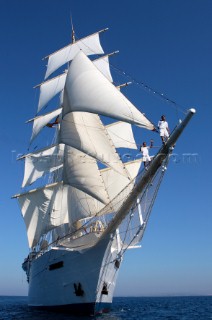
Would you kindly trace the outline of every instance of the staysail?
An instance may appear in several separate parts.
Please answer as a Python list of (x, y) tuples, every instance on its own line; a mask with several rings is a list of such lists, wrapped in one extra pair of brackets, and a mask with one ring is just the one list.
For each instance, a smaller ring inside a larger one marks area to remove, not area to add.
[[(64, 89), (65, 84), (67, 75), (67, 70), (65, 70), (63, 74), (61, 74), (38, 85), (34, 88), (40, 87), (40, 94), (39, 99), (38, 108), (37, 112), (41, 112), (40, 111), (43, 107), (47, 105), (50, 100)], [(93, 63), (107, 79), (111, 82), (113, 81), (109, 65), (109, 58), (107, 58), (115, 53), (116, 52), (109, 54), (108, 54), (97, 59), (93, 60)]]
[(70, 112), (80, 111), (103, 115), (127, 122), (143, 127), (149, 130), (154, 130), (154, 125), (130, 102), (114, 85), (110, 83), (88, 58), (87, 58), (83, 52), (79, 52), (73, 60), (68, 71), (64, 93), (64, 98), (66, 95), (66, 102), (63, 107), (63, 117)]
[(122, 148), (137, 149), (137, 146), (134, 137), (132, 129), (132, 127), (129, 123), (118, 121), (106, 126), (106, 129), (116, 148)]

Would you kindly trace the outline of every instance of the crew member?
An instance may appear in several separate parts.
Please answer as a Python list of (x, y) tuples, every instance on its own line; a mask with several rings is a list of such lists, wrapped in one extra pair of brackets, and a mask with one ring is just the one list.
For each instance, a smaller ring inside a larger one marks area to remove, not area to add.
[(147, 146), (145, 141), (144, 143), (143, 141), (143, 143), (140, 150), (142, 153), (144, 166), (146, 170), (147, 169), (149, 165), (149, 163), (151, 160), (150, 156), (149, 155), (149, 149), (153, 147), (153, 140), (151, 140), (150, 146)]
[(170, 134), (170, 130), (169, 129), (168, 124), (165, 118), (165, 115), (162, 115), (160, 121), (158, 123), (158, 127), (161, 139), (164, 145), (167, 140)]

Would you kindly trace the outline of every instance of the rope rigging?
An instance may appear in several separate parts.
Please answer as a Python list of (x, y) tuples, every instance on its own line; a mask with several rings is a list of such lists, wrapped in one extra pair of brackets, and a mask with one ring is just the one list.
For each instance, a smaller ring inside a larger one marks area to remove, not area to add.
[[(140, 87), (149, 93), (150, 93), (159, 98), (167, 103), (175, 109), (177, 119), (179, 119), (179, 112), (186, 114), (186, 112), (185, 108), (167, 96), (155, 89), (148, 85), (143, 81), (139, 81), (136, 79), (131, 75), (117, 67), (110, 63), (109, 62), (110, 67), (112, 67), (119, 75), (124, 76), (128, 79), (133, 83), (139, 87)], [(75, 39), (79, 39), (76, 35), (76, 33), (74, 33)], [(97, 55), (97, 56), (101, 57), (101, 55)], [(72, 31), (73, 29), (73, 24), (72, 26)]]
[[(118, 74), (125, 77), (133, 83), (139, 87), (140, 87), (149, 93), (150, 93), (159, 98), (167, 103), (175, 109), (177, 119), (179, 119), (179, 112), (186, 114), (186, 112), (185, 108), (167, 96), (155, 89), (148, 85), (143, 81), (139, 81), (136, 79), (131, 75), (117, 67), (110, 63), (109, 62), (110, 67), (112, 67), (117, 73)], [(75, 38), (79, 39), (78, 36), (77, 38), (75, 33)], [(101, 57), (101, 55), (97, 55), (100, 57)]]
[(131, 82), (140, 87), (146, 91), (152, 94), (161, 99), (167, 103), (168, 103), (175, 109), (178, 120), (179, 118), (179, 111), (184, 114), (186, 114), (186, 110), (181, 105), (177, 103), (173, 100), (167, 97), (167, 96), (160, 92), (154, 89), (148, 85), (144, 82), (143, 81), (139, 81), (132, 77), (131, 75), (117, 67), (111, 64), (109, 65), (119, 74), (126, 77), (126, 78), (130, 80), (130, 82)]

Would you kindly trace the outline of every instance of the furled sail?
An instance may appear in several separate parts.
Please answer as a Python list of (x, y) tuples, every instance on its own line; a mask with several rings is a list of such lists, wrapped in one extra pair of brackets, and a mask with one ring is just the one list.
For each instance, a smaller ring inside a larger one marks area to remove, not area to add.
[(64, 169), (63, 182), (72, 186), (80, 190), (85, 192), (89, 195), (102, 202), (106, 204), (109, 202), (109, 198), (105, 188), (101, 174), (98, 168), (97, 163), (95, 159), (80, 151), (76, 149), (69, 146), (65, 146), (64, 157)]
[[(43, 128), (44, 127), (53, 119), (62, 113), (62, 108), (58, 108), (60, 109), (54, 110), (54, 111), (44, 115), (36, 117), (37, 118), (32, 119), (33, 123), (32, 135), (31, 138), (30, 143), (32, 143), (32, 142)], [(32, 120), (28, 121), (29, 122)]]
[(137, 149), (137, 146), (135, 142), (134, 137), (132, 130), (132, 126), (128, 123), (127, 123), (119, 121), (117, 122), (116, 122), (106, 126), (106, 129), (116, 148), (124, 148)]
[(81, 111), (99, 114), (107, 116), (127, 122), (138, 125), (147, 129), (152, 130), (154, 129), (154, 125), (111, 83), (105, 77), (86, 56), (83, 52), (79, 52), (72, 62), (68, 71), (64, 93), (64, 97), (66, 94), (66, 105), (64, 103), (63, 116), (72, 111)]
[(30, 154), (25, 156), (25, 168), (24, 177), (23, 181), (22, 186), (23, 187), (30, 185), (34, 182), (39, 178), (50, 172), (53, 172), (63, 166), (63, 160), (64, 146), (65, 145), (61, 144), (60, 145), (54, 146), (39, 152), (33, 153)]
[[(55, 227), (60, 225), (68, 222), (67, 205), (67, 193), (63, 190), (65, 190), (62, 185), (57, 186), (53, 185), (49, 185), (44, 188), (36, 189), (31, 191), (27, 193), (21, 194), (17, 196), (25, 223), (27, 231), (29, 245), (32, 249), (38, 242), (41, 236), (49, 231)], [(63, 197), (63, 201), (59, 201), (59, 197), (61, 200)]]
[(72, 60), (78, 52), (82, 51), (87, 55), (100, 54), (104, 53), (104, 52), (101, 46), (99, 38), (99, 32), (92, 35), (86, 37), (57, 51), (49, 56), (47, 69), (45, 77), (45, 79), (49, 77), (53, 72), (66, 63)]
[[(116, 151), (116, 150), (105, 129), (98, 115), (82, 112), (72, 112), (67, 114), (61, 121), (60, 142), (75, 148), (96, 159), (123, 175), (128, 177), (128, 174)], [(66, 105), (66, 99), (64, 93), (64, 99), (63, 104)]]

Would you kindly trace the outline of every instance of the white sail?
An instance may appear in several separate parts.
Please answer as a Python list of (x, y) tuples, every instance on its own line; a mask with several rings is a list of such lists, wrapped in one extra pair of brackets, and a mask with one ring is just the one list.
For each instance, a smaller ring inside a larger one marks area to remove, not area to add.
[(68, 72), (64, 91), (66, 95), (67, 103), (64, 105), (63, 114), (64, 115), (72, 111), (82, 111), (105, 115), (114, 118), (127, 122), (138, 125), (147, 129), (152, 130), (154, 129), (154, 125), (111, 83), (105, 77), (84, 54), (83, 52), (79, 52), (72, 62)]
[[(118, 194), (129, 184), (129, 180), (125, 177), (121, 176), (116, 172), (115, 171), (109, 168), (107, 168), (100, 171), (103, 178), (105, 185), (107, 191), (110, 199), (111, 200)], [(136, 160), (125, 164), (128, 171), (132, 180), (136, 177), (139, 171), (141, 164), (141, 160)], [(131, 186), (133, 189), (134, 184), (132, 182)]]
[(53, 119), (59, 115), (60, 113), (61, 115), (62, 108), (60, 108), (56, 110), (47, 114), (40, 116), (37, 117), (32, 120), (34, 121), (33, 124), (32, 134), (30, 142), (31, 144), (32, 142), (43, 128), (44, 127)]
[(25, 168), (24, 177), (23, 181), (22, 186), (23, 187), (30, 185), (34, 182), (39, 178), (50, 172), (53, 172), (63, 166), (63, 161), (64, 145), (60, 144), (60, 145), (56, 146), (46, 149), (43, 151), (30, 154), (25, 156)]
[(110, 70), (109, 59), (107, 54), (106, 56), (102, 57), (99, 58), (93, 61), (93, 63), (102, 74), (111, 82), (113, 82), (113, 80)]
[[(75, 148), (96, 159), (123, 175), (128, 177), (128, 174), (116, 151), (116, 150), (105, 129), (98, 115), (93, 114), (89, 113), (79, 112), (74, 112), (66, 115), (62, 120), (61, 125), (60, 138), (60, 142)], [(63, 104), (66, 105), (65, 93), (64, 98)]]
[[(64, 146), (62, 145), (51, 147), (43, 151), (30, 154), (25, 157), (25, 168), (24, 179), (22, 185), (24, 187), (31, 184), (41, 177), (50, 172), (52, 172), (62, 167), (63, 165), (63, 154)], [(116, 148), (122, 147), (136, 149), (136, 146), (133, 135), (131, 125), (127, 123), (121, 122), (116, 122), (112, 124), (105, 127), (113, 143)], [(35, 121), (40, 122), (40, 129), (48, 123), (56, 115), (53, 111), (53, 113), (46, 115), (37, 117)], [(58, 109), (58, 114), (61, 110), (63, 109)], [(52, 116), (48, 118), (51, 114)]]
[(132, 130), (132, 126), (128, 123), (123, 122), (119, 121), (106, 126), (106, 129), (112, 140), (116, 148), (124, 148), (137, 149), (137, 146), (135, 142), (134, 137)]
[[(18, 200), (21, 208), (22, 213), (25, 223), (27, 231), (29, 245), (32, 249), (38, 242), (41, 236), (46, 233), (57, 225), (68, 222), (67, 217), (67, 200), (62, 202), (57, 199), (56, 195), (59, 191), (63, 193), (63, 187), (60, 191), (61, 186), (47, 186), (41, 189), (33, 190), (29, 192), (18, 196)], [(58, 217), (56, 220), (56, 214)]]
[(51, 208), (50, 220), (50, 224), (53, 226), (60, 226), (66, 223), (69, 223), (69, 218), (68, 209), (69, 205), (68, 202), (68, 198), (69, 188), (61, 183), (59, 183), (54, 186), (54, 189), (51, 200), (51, 204), (50, 208)]
[(64, 171), (63, 182), (72, 186), (80, 190), (85, 192), (89, 195), (102, 202), (106, 204), (110, 201), (106, 191), (101, 174), (98, 168), (97, 163), (95, 159), (76, 149), (66, 145), (64, 153)]
[[(46, 106), (49, 101), (56, 95), (64, 89), (66, 79), (67, 75), (67, 72), (64, 73), (47, 81), (42, 83), (40, 86), (40, 94), (37, 113), (38, 112), (45, 106)], [(93, 60), (94, 65), (98, 68), (105, 77), (111, 82), (113, 82), (112, 76), (110, 70), (108, 55), (103, 56), (97, 59)]]
[(39, 99), (38, 108), (37, 112), (38, 112), (45, 106), (46, 106), (49, 101), (56, 95), (64, 89), (65, 83), (67, 74), (65, 73), (56, 77), (45, 82), (40, 85), (40, 95)]
[(45, 79), (49, 77), (53, 72), (66, 63), (72, 60), (78, 52), (82, 51), (87, 55), (100, 54), (104, 53), (104, 52), (101, 46), (99, 38), (99, 32), (94, 34), (77, 41), (76, 42), (65, 47), (57, 51), (49, 56), (47, 69), (45, 77)]
[(69, 187), (68, 190), (69, 190), (68, 195), (68, 201), (69, 207), (70, 207), (68, 211), (69, 215), (69, 222), (72, 226), (75, 222), (85, 218), (91, 217), (96, 215), (99, 210), (103, 207), (104, 207), (104, 204), (103, 204), (92, 197), (88, 195), (88, 194), (73, 187)]
[[(84, 218), (91, 217), (96, 215), (104, 208), (104, 204), (99, 201), (95, 199), (91, 196), (84, 192), (72, 187), (69, 187), (68, 198), (68, 203), (70, 204), (69, 215), (69, 219), (70, 225), (77, 221)], [(100, 172), (104, 182), (105, 188), (109, 197), (110, 202), (129, 184), (129, 180), (115, 172), (110, 168), (100, 170)], [(132, 180), (136, 177), (140, 168), (141, 164), (141, 160), (136, 160), (125, 164)], [(111, 207), (108, 207), (104, 214), (109, 213), (113, 211)], [(132, 189), (135, 183), (131, 183), (130, 187), (127, 189), (129, 193)]]
[[(135, 160), (125, 164), (131, 178), (131, 182), (127, 179), (125, 177), (121, 176), (116, 172), (110, 168), (105, 168), (107, 169), (100, 170), (105, 186), (106, 189), (110, 199), (111, 205), (113, 203), (112, 201), (123, 189), (127, 187), (126, 193), (125, 196), (131, 192), (133, 188), (135, 183), (135, 179), (139, 171), (141, 164), (142, 160)], [(112, 211), (112, 207), (105, 207), (104, 211), (100, 211), (104, 207), (99, 207), (100, 214), (104, 214), (109, 213)]]

